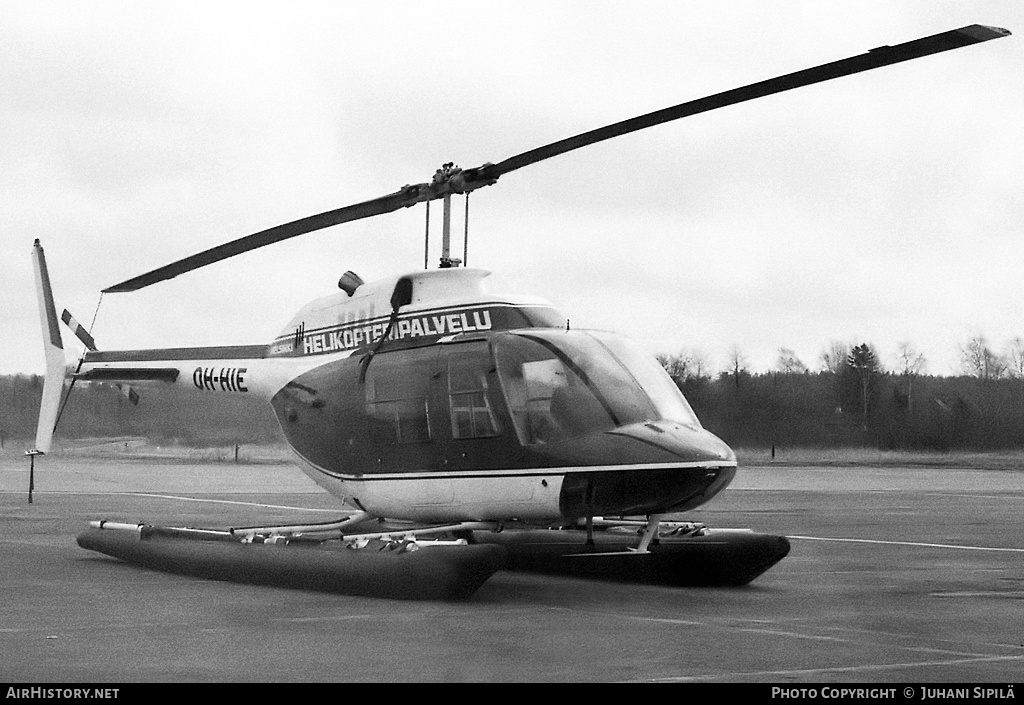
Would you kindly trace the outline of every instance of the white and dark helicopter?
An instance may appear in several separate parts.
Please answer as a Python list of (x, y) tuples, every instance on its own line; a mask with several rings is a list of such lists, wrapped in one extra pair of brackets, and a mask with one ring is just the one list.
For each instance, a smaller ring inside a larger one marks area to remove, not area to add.
[[(625, 572), (637, 575), (637, 560), (667, 549), (666, 533), (676, 534), (683, 559), (671, 568), (692, 575), (699, 561), (708, 575), (728, 563), (726, 582), (745, 583), (787, 554), (784, 537), (744, 537), (666, 518), (702, 505), (728, 485), (738, 466), (733, 450), (704, 428), (674, 383), (655, 360), (624, 339), (609, 333), (568, 329), (566, 317), (537, 297), (495, 296), (484, 286), (488, 271), (463, 267), (450, 253), (451, 197), (492, 185), (514, 170), (596, 143), (667, 122), (784, 91), (1005, 36), (1007, 30), (971, 25), (741, 87), (619, 122), (468, 170), (447, 163), (426, 183), (408, 185), (388, 195), (287, 223), (223, 244), (105, 289), (104, 293), (131, 292), (247, 252), (320, 229), (425, 203), (444, 202), (441, 266), (367, 284), (349, 271), (339, 281), (340, 291), (308, 303), (269, 345), (102, 351), (65, 310), (63, 318), (88, 349), (77, 363), (68, 367), (42, 249), (37, 239), (34, 252), (47, 370), (34, 456), (49, 451), (66, 378), (86, 382), (175, 384), (200, 394), (253, 395), (269, 401), (301, 470), (353, 511), (334, 524), (251, 528), (203, 534), (247, 542), (332, 536), (349, 542), (400, 538), (405, 546), (443, 532), (482, 544), (493, 540), (490, 530), (573, 525), (578, 530), (547, 533), (542, 541), (532, 529), (535, 563), (552, 569), (587, 564), (590, 574), (607, 575), (614, 560), (626, 560)], [(600, 542), (610, 526), (615, 541)], [(105, 546), (87, 546), (125, 558)], [(530, 562), (527, 550), (518, 557), (524, 566)]]

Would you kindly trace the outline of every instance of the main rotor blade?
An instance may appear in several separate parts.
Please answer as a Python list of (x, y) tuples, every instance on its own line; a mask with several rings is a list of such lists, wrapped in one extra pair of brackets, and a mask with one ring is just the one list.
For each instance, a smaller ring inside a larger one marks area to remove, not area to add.
[(495, 179), (509, 172), (576, 149), (667, 122), (796, 88), (837, 78), (1009, 35), (1008, 30), (980, 25), (972, 25), (897, 45), (879, 47), (864, 54), (788, 74), (670, 107), (590, 131), (521, 153), (496, 164), (481, 167), (479, 173), (486, 178)]
[(133, 291), (245, 252), (334, 225), (387, 213), (422, 202), (439, 198), (448, 193), (465, 193), (492, 184), (501, 176), (515, 170), (576, 149), (667, 122), (776, 93), (1009, 35), (1008, 30), (980, 25), (972, 25), (893, 46), (883, 46), (860, 55), (763, 81), (684, 103), (590, 131), (521, 153), (496, 164), (486, 164), (472, 169), (438, 172), (432, 182), (407, 186), (392, 194), (280, 225), (233, 241), (191, 256), (103, 290), (108, 293)]
[(391, 212), (412, 205), (421, 200), (418, 187), (406, 187), (397, 192), (386, 196), (300, 219), (240, 238), (191, 256), (102, 290), (104, 294), (134, 291), (225, 259), (278, 242), (334, 225)]

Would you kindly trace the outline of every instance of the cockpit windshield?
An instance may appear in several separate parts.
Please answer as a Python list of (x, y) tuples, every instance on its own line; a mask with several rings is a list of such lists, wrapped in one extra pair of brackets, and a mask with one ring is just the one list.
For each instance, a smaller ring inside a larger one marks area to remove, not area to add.
[(502, 335), (495, 345), (497, 370), (520, 441), (525, 444), (549, 443), (641, 422), (668, 420), (699, 428), (696, 416), (674, 383), (657, 362), (624, 339), (612, 334), (587, 331), (556, 332), (545, 330)]

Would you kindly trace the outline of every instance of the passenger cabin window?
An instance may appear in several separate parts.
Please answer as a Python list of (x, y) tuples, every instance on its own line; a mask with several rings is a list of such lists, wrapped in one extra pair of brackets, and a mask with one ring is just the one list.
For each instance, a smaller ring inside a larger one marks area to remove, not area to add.
[(366, 383), (366, 402), (369, 437), (371, 442), (379, 444), (399, 444), (427, 442), (431, 440), (428, 410), (428, 389), (433, 373), (430, 356), (421, 355), (418, 351), (406, 351), (401, 354), (401, 359), (387, 355), (379, 356), (369, 365)]
[(459, 439), (492, 437), (499, 434), (499, 428), (488, 394), (488, 374), (493, 367), (487, 346), (478, 346), (475, 350), (454, 352), (448, 359), (448, 389), (452, 428), (452, 438)]

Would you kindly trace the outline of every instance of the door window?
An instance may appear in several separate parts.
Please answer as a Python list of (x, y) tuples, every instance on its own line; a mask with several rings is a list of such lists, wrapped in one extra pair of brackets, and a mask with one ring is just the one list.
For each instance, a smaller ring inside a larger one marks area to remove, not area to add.
[(368, 367), (366, 381), (366, 403), (369, 435), (372, 442), (379, 444), (418, 443), (431, 441), (431, 433), (429, 421), (428, 390), (433, 371), (431, 367), (432, 351), (412, 350), (377, 356)]
[(448, 389), (452, 428), (452, 437), (456, 439), (491, 437), (499, 435), (499, 427), (489, 399), (488, 375), (493, 367), (487, 345), (481, 345), (472, 350), (459, 350), (451, 354), (448, 359)]

